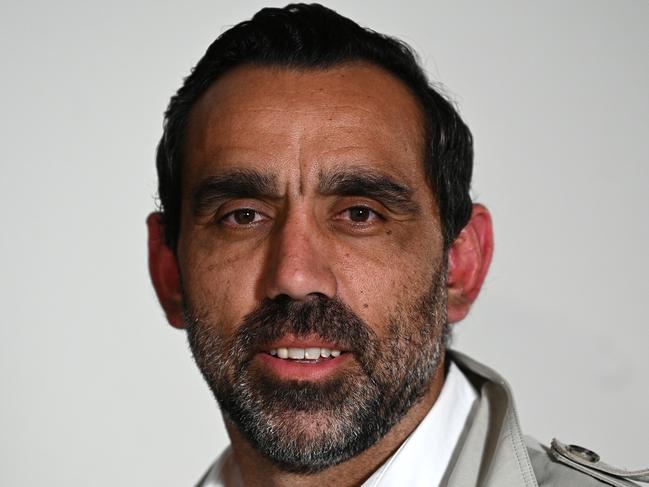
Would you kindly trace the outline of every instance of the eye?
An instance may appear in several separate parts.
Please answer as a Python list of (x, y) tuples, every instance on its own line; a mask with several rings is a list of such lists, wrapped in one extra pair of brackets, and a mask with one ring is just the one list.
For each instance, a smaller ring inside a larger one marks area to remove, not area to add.
[(264, 221), (266, 217), (262, 214), (255, 210), (250, 208), (242, 208), (233, 211), (225, 215), (220, 221), (233, 226), (247, 226)]
[(347, 218), (351, 221), (355, 223), (369, 223), (378, 220), (383, 220), (382, 216), (370, 208), (365, 206), (354, 206), (349, 208), (348, 208), (341, 213), (341, 218)]

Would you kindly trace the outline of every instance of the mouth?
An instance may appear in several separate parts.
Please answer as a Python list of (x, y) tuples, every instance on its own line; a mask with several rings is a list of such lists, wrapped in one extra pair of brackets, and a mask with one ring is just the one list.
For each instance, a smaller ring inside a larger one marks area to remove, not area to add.
[(332, 374), (349, 360), (352, 354), (333, 344), (309, 344), (283, 341), (285, 342), (273, 344), (256, 354), (256, 358), (262, 367), (280, 379), (291, 380), (302, 380), (315, 381), (320, 380)]
[(310, 347), (306, 348), (294, 347), (281, 347), (270, 349), (268, 353), (274, 357), (285, 360), (296, 360), (304, 362), (311, 362), (325, 360), (323, 359), (335, 358), (341, 355), (341, 350), (333, 349), (325, 347)]

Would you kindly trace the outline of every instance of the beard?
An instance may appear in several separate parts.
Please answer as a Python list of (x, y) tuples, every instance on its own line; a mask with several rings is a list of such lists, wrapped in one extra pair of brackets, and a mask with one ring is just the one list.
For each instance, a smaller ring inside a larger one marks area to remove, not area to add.
[[(446, 314), (446, 268), (440, 265), (429, 288), (409, 305), (398, 303), (385, 321), (384, 332), (380, 337), (340, 300), (315, 295), (304, 301), (295, 301), (285, 296), (262, 301), (256, 309), (245, 317), (233, 336), (225, 337), (218, 332), (223, 328), (186, 304), (185, 317), (189, 342), (195, 361), (218, 402), (224, 415), (253, 447), (283, 470), (296, 473), (315, 473), (349, 459), (373, 445), (389, 431), (427, 391), (433, 377), (440, 366), (451, 335)], [(353, 354), (353, 359), (325, 380), (283, 380), (270, 374), (253, 359), (265, 345), (291, 334), (297, 338), (315, 335)]]

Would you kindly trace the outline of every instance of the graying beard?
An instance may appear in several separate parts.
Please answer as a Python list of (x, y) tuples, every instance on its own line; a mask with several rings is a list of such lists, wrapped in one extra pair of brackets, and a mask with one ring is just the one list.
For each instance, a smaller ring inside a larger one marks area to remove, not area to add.
[[(398, 314), (407, 319), (389, 326), (392, 340), (383, 340), (379, 368), (367, 367), (374, 364), (363, 364), (362, 387), (347, 387), (343, 402), (335, 410), (327, 409), (327, 403), (323, 402), (318, 415), (320, 434), (314, 438), (296, 420), (294, 411), (284, 409), (281, 397), (268, 400), (242, 364), (238, 363), (239, 357), (245, 357), (247, 352), (240, 342), (228, 343), (211, 327), (185, 309), (185, 315), (191, 349), (195, 359), (221, 407), (225, 417), (232, 421), (257, 450), (285, 470), (302, 473), (314, 473), (346, 460), (371, 446), (389, 431), (426, 392), (431, 378), (440, 365), (442, 355), (452, 338), (451, 328), (446, 322), (446, 290), (438, 275), (438, 279), (417, 310)], [(405, 333), (404, 324), (421, 320), (422, 315), (427, 313), (432, 320), (417, 329), (419, 336), (413, 338)], [(303, 397), (307, 404), (314, 404), (313, 392), (310, 397)], [(401, 360), (403, 350), (410, 363)], [(419, 353), (413, 353), (418, 348)]]

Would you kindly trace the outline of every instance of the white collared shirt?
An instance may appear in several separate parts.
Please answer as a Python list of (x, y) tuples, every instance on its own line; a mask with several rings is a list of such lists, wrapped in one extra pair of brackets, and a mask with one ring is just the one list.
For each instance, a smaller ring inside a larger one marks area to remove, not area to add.
[(472, 385), (456, 365), (451, 362), (442, 390), (432, 408), (417, 427), (391, 457), (364, 483), (362, 487), (396, 487), (400, 486), (419, 487), (438, 487), (449, 465), (453, 453), (464, 428), (477, 395)]
[[(451, 361), (446, 379), (439, 396), (431, 409), (422, 421), (392, 456), (364, 483), (362, 487), (400, 487), (406, 485), (410, 487), (438, 487), (443, 479), (477, 396), (476, 392), (468, 380), (456, 365)], [(237, 487), (244, 486), (230, 446), (228, 447), (211, 467), (203, 480), (197, 487)]]

